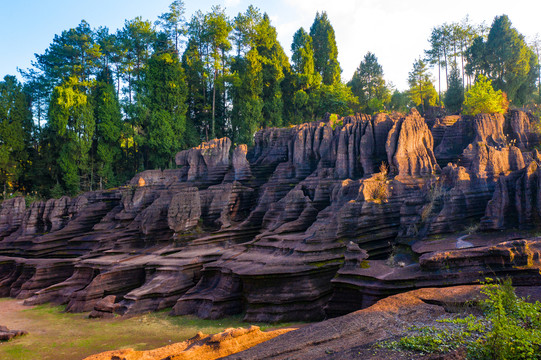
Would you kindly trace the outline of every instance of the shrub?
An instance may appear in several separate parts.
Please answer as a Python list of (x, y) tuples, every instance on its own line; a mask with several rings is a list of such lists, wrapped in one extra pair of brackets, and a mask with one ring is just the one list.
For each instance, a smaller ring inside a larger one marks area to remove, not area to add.
[(411, 328), (416, 333), (412, 336), (403, 337), (398, 341), (384, 343), (383, 346), (395, 349), (401, 349), (422, 352), (446, 352), (464, 346), (467, 350), (467, 359), (489, 360), (541, 359), (541, 302), (530, 303), (521, 298), (517, 297), (509, 279), (495, 283), (488, 279), (488, 283), (484, 285), (481, 292), (486, 298), (479, 303), (484, 315), (479, 317), (472, 315), (462, 318), (440, 320), (439, 323), (451, 323), (455, 326), (444, 329), (438, 329), (431, 327)]
[(482, 113), (504, 113), (507, 111), (509, 104), (506, 94), (500, 90), (496, 91), (493, 88), (489, 79), (483, 75), (479, 75), (474, 86), (465, 94), (465, 98), (463, 106), (463, 113), (466, 115), (471, 115), (473, 116)]
[(342, 126), (343, 124), (343, 120), (336, 114), (331, 114), (329, 118), (329, 123), (332, 129), (335, 130), (337, 126)]
[(375, 177), (378, 182), (375, 187), (372, 191), (370, 195), (372, 199), (376, 202), (380, 203), (387, 202), (388, 196), (387, 180), (388, 170), (389, 170), (388, 165), (383, 162), (382, 163), (379, 168), (380, 172)]

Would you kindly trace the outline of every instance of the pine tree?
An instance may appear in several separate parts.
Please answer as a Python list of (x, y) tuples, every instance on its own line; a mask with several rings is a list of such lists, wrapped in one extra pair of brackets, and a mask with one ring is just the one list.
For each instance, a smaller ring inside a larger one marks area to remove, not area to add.
[(24, 188), (20, 182), (24, 174), (29, 156), (28, 152), (32, 129), (30, 105), (21, 85), (14, 76), (5, 76), (4, 79), (0, 84), (0, 180), (3, 185), (3, 193), (5, 197), (7, 190), (19, 190)]
[(186, 85), (183, 69), (175, 52), (165, 52), (163, 53), (155, 53), (148, 61), (138, 98), (139, 104), (139, 116), (141, 120), (142, 131), (146, 136), (142, 145), (145, 168), (172, 167), (174, 155), (187, 145), (183, 140), (186, 130)]
[(120, 106), (115, 90), (111, 71), (106, 67), (98, 76), (92, 91), (93, 106), (96, 129), (94, 138), (93, 151), (95, 158), (99, 187), (100, 189), (117, 185), (122, 178), (120, 172), (121, 168), (120, 163), (121, 158), (120, 141), (122, 126), (122, 118)]
[(89, 167), (89, 155), (95, 128), (95, 123), (92, 108), (85, 91), (89, 84), (80, 81), (75, 77), (71, 77), (54, 89), (49, 107), (49, 125), (55, 138), (54, 145), (57, 149), (58, 157), (59, 176), (56, 180), (61, 182), (65, 190), (72, 195), (79, 191), (83, 181), (86, 188), (90, 190)]
[(314, 53), (314, 58), (315, 70), (322, 76), (322, 80), (325, 85), (333, 85), (339, 83), (341, 80), (341, 72), (340, 65), (338, 61), (338, 51), (336, 43), (334, 30), (327, 16), (326, 12), (322, 12), (321, 14), (317, 13), (314, 21), (310, 29), (310, 36), (312, 37)]
[(430, 73), (428, 72), (428, 68), (425, 62), (419, 59), (413, 64), (413, 70), (409, 73), (408, 82), (410, 87), (409, 91), (409, 95), (414, 104), (422, 109), (423, 114), (428, 106), (435, 106), (438, 100), (438, 96), (431, 79)]
[(390, 101), (390, 92), (385, 83), (383, 76), (383, 70), (380, 64), (378, 63), (377, 58), (374, 54), (368, 52), (354, 74), (348, 85), (352, 90), (353, 94), (358, 98), (361, 111), (371, 114), (375, 112), (383, 111), (385, 109), (385, 105)]
[(452, 113), (459, 113), (462, 107), (464, 100), (464, 89), (458, 68), (455, 66), (453, 66), (450, 73), (448, 90), (445, 95), (444, 104), (448, 111)]

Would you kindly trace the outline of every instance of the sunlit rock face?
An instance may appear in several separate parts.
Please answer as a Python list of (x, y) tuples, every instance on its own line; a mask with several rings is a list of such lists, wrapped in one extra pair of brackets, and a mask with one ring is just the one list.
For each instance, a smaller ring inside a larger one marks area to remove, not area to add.
[(247, 321), (283, 321), (316, 320), (363, 308), (386, 296), (421, 287), (472, 284), (490, 274), (513, 277), (518, 283), (539, 283), (539, 241), (522, 233), (504, 232), (485, 234), (478, 230), (530, 229), (539, 226), (541, 197), (540, 156), (533, 149), (538, 143), (530, 115), (516, 110), (504, 115), (450, 116), (426, 120), (415, 109), (407, 114), (354, 115), (333, 121), (323, 120), (281, 129), (263, 129), (255, 134), (253, 146), (235, 145), (227, 138), (215, 139), (176, 154), (177, 169), (144, 171), (118, 189), (85, 193), (74, 198), (64, 197), (27, 205), (22, 197), (4, 201), (0, 206), (0, 295), (21, 298), (28, 304), (51, 302), (67, 305), (68, 312), (90, 311), (95, 317), (137, 313), (173, 307), (173, 314), (194, 314), (208, 319), (243, 313)]

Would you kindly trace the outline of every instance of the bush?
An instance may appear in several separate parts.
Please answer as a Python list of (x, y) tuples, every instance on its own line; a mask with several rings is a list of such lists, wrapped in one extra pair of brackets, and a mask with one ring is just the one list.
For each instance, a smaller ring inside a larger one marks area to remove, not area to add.
[(404, 337), (398, 341), (385, 343), (382, 345), (389, 348), (423, 352), (447, 352), (460, 347), (466, 347), (468, 359), (489, 360), (541, 359), (541, 302), (529, 303), (524, 299), (517, 297), (509, 279), (493, 283), (489, 278), (487, 283), (483, 286), (482, 293), (486, 298), (479, 303), (484, 315), (479, 317), (471, 315), (464, 318), (440, 320), (439, 323), (452, 323), (453, 327), (446, 329), (437, 329), (433, 327), (412, 328), (416, 335)]
[(495, 91), (493, 88), (489, 79), (483, 75), (479, 75), (474, 86), (465, 94), (465, 98), (463, 106), (463, 113), (466, 115), (471, 115), (473, 116), (482, 113), (504, 113), (507, 111), (509, 104), (507, 97), (501, 90)]

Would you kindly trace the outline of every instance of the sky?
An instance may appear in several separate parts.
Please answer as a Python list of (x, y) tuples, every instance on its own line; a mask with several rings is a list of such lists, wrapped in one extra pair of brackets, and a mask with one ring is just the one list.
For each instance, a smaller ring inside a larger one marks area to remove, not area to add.
[[(485, 23), (489, 26), (497, 15), (507, 14), (515, 28), (528, 39), (541, 32), (541, 0), (458, 0), (451, 1), (431, 0), (275, 0), (271, 1), (253, 0), (185, 0), (187, 18), (198, 10), (209, 11), (213, 5), (221, 5), (232, 18), (251, 4), (268, 13), (278, 33), (278, 39), (288, 55), (294, 33), (302, 26), (308, 31), (317, 12), (326, 11), (335, 30), (343, 81), (349, 81), (365, 55), (369, 51), (375, 54), (383, 68), (386, 80), (391, 82), (400, 90), (407, 89), (407, 77), (415, 60), (424, 54), (432, 28), (447, 22), (461, 21), (467, 14), (473, 24)], [(83, 18), (93, 27), (106, 26), (113, 32), (124, 25), (125, 20), (139, 16), (154, 22), (160, 14), (167, 11), (171, 0), (94, 0), (90, 1), (64, 0), (0, 0), (0, 78), (8, 74), (17, 75), (17, 68), (28, 69), (35, 53), (42, 54), (52, 41), (55, 34), (77, 26)]]

